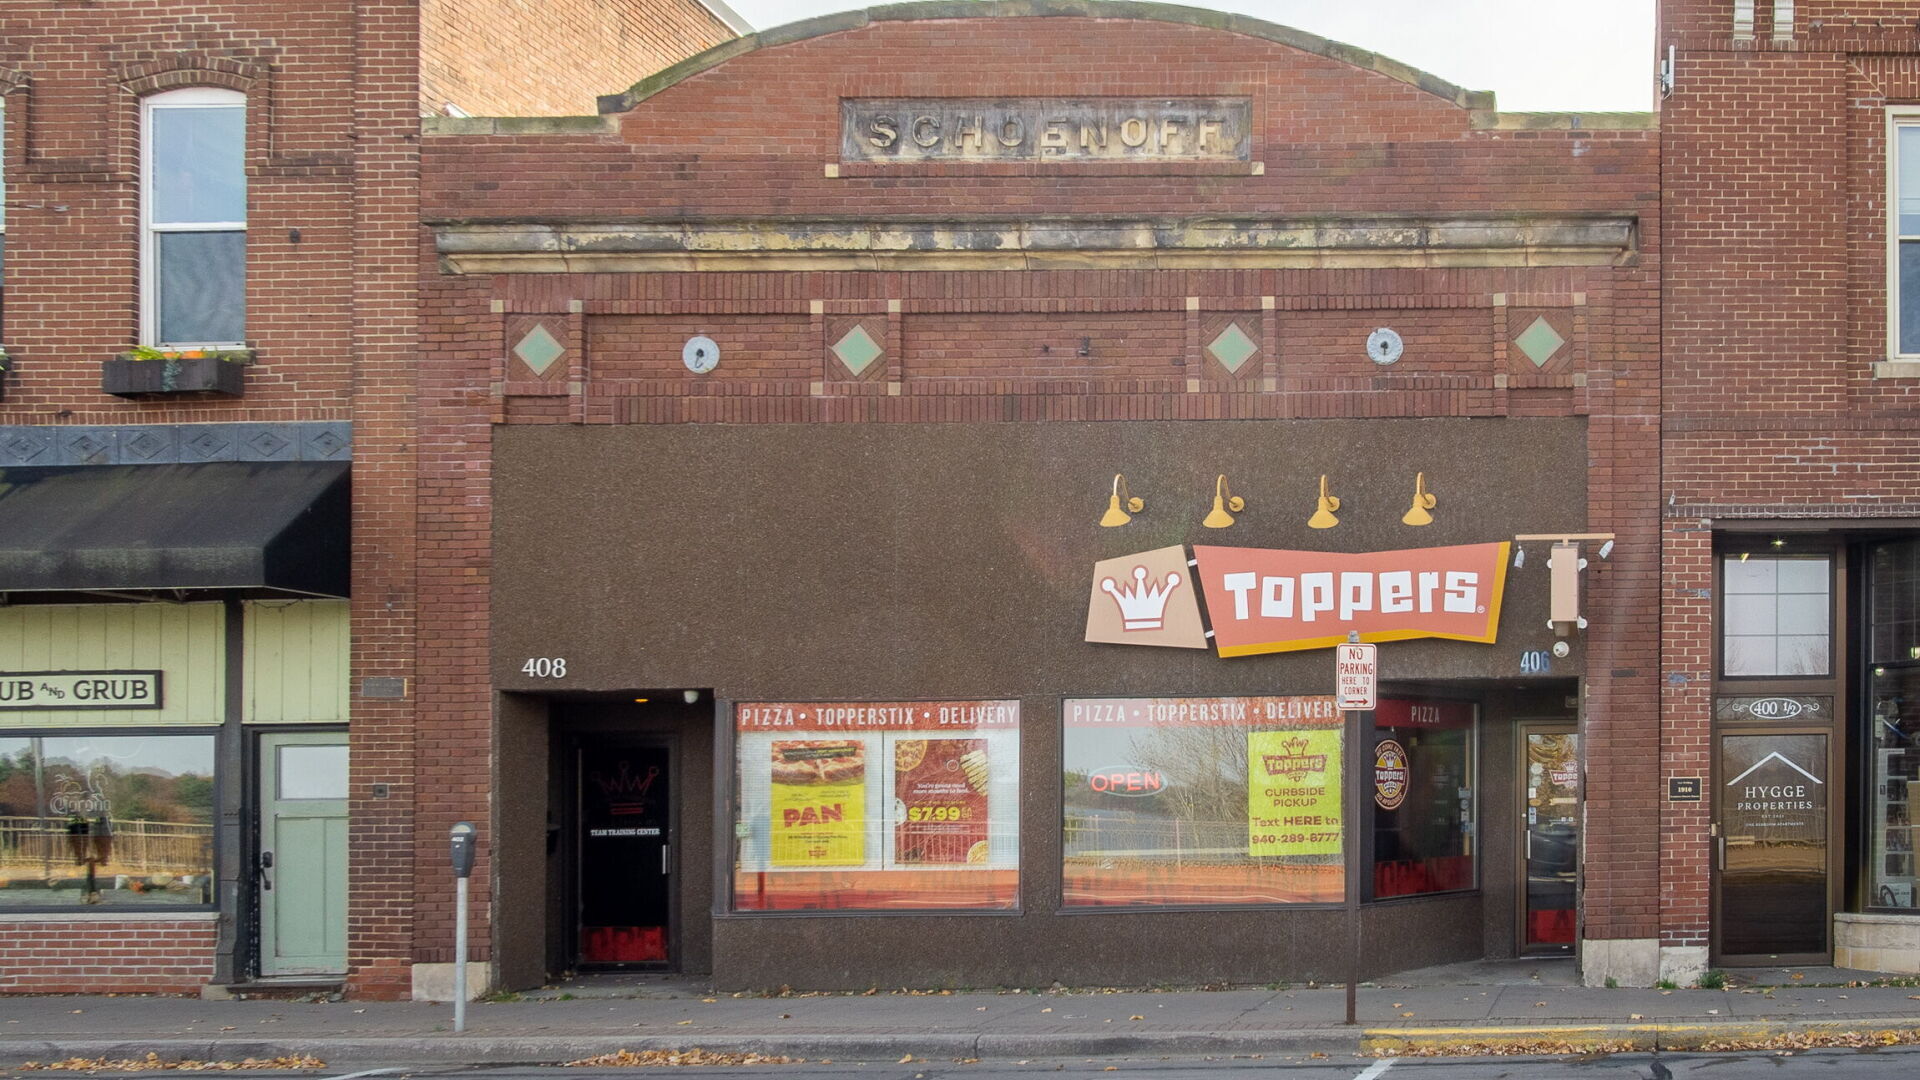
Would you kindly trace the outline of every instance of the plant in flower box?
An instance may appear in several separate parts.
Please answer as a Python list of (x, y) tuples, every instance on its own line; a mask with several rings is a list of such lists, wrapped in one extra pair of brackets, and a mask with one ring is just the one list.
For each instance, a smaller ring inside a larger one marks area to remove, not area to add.
[(254, 360), (254, 350), (204, 348), (170, 349), (141, 346), (126, 351), (103, 363), (102, 391), (119, 396), (204, 392), (236, 396), (243, 395), (242, 371)]

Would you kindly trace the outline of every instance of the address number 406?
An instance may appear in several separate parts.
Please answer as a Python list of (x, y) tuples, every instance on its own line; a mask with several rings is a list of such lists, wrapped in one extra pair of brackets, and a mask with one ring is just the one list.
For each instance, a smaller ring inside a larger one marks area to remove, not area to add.
[(538, 657), (527, 659), (521, 670), (522, 674), (539, 678), (564, 678), (567, 673), (567, 660), (563, 657)]

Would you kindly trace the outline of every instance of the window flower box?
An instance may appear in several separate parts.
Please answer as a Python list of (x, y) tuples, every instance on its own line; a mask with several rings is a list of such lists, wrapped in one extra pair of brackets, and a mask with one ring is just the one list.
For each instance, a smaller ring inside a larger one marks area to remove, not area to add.
[(163, 350), (141, 347), (121, 354), (103, 363), (102, 389), (105, 393), (126, 397), (184, 393), (211, 393), (237, 397), (244, 395), (243, 372), (254, 356), (253, 350)]

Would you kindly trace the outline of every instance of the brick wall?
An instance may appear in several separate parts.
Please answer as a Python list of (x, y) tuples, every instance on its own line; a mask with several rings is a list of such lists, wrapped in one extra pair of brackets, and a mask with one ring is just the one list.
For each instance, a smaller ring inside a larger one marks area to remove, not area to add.
[[(1015, 218), (1073, 214), (1409, 212), (1618, 213), (1637, 219), (1636, 251), (1613, 266), (1194, 270), (1154, 269), (447, 274), (430, 250), (423, 259), (421, 542), (441, 555), (422, 564), (422, 639), (458, 640), (488, 602), (489, 423), (992, 423), (1079, 420), (1584, 415), (1590, 442), (1588, 526), (1620, 534), (1613, 557), (1590, 572), (1587, 686), (1589, 865), (1587, 935), (1653, 938), (1659, 918), (1657, 779), (1644, 766), (1658, 751), (1658, 289), (1657, 136), (1648, 131), (1476, 129), (1464, 108), (1405, 83), (1267, 40), (1196, 27), (1125, 20), (975, 18), (884, 23), (746, 53), (667, 89), (620, 116), (609, 133), (430, 134), (423, 153), (423, 211), (429, 220), (619, 219), (847, 214), (870, 218)], [(828, 178), (822, 164), (838, 162), (838, 100), (845, 95), (1011, 96), (1020, 95), (1249, 95), (1265, 175), (1205, 176), (1173, 169), (929, 166)], [(465, 762), (488, 733), (485, 650), (436, 650), (422, 700), (452, 760), (423, 768), (419, 783), (454, 816), (485, 809)], [(1536, 372), (1507, 343), (1538, 312), (1569, 332), (1570, 351)], [(570, 349), (543, 381), (508, 359), (509, 346), (538, 321)], [(853, 379), (826, 348), (857, 322), (887, 349), (872, 371)], [(1231, 377), (1202, 347), (1234, 319), (1262, 346), (1246, 371)], [(679, 344), (694, 331), (715, 335), (725, 356), (714, 376), (694, 379), (679, 366)], [(1367, 331), (1385, 324), (1402, 329), (1409, 351), (1393, 368), (1378, 368), (1363, 353)], [(423, 911), (422, 934), (444, 941), (449, 914)], [(533, 690), (502, 674), (493, 685)]]
[(597, 95), (618, 93), (641, 78), (737, 35), (698, 0), (421, 0), (421, 112), (442, 115), (450, 102), (469, 115), (537, 116), (592, 114)]
[[(345, 418), (352, 369), (351, 332), (354, 2), (216, 3), (186, 7), (161, 0), (133, 0), (108, 6), (14, 0), (0, 29), (0, 67), (22, 76), (6, 96), (7, 235), (3, 342), (15, 361), (0, 408), (0, 424), (174, 422)], [(219, 85), (247, 93), (249, 220), (247, 336), (260, 350), (243, 398), (140, 403), (103, 395), (99, 364), (138, 342), (139, 102), (143, 94), (184, 85)]]
[[(1760, 0), (1755, 41), (1732, 40), (1731, 2), (1666, 1), (1662, 6), (1666, 37), (1680, 47), (1676, 88), (1662, 106), (1665, 247), (1663, 500), (1668, 503), (1662, 648), (1663, 768), (1667, 775), (1711, 775), (1712, 640), (1715, 624), (1711, 530), (1702, 520), (1902, 517), (1914, 513), (1914, 440), (1920, 429), (1920, 379), (1875, 377), (1874, 363), (1887, 360), (1886, 104), (1920, 101), (1920, 41), (1913, 36), (1920, 3), (1873, 0), (1799, 0), (1791, 41), (1774, 42), (1771, 0)], [(1669, 944), (1706, 945), (1710, 926), (1708, 805), (1664, 805), (1661, 937)]]
[[(0, 89), (7, 89), (4, 147), (8, 196), (4, 344), (13, 357), (0, 424), (156, 423), (351, 419), (354, 429), (353, 675), (412, 677), (412, 392), (417, 250), (418, 12), (413, 4), (358, 0), (243, 0), (185, 5), (167, 0), (120, 0), (107, 6), (50, 0), (9, 0), (0, 30)], [(259, 350), (242, 398), (119, 399), (101, 392), (101, 362), (138, 342), (138, 111), (141, 94), (186, 85), (224, 86), (247, 93), (248, 171), (247, 337)], [(356, 992), (405, 996), (412, 962), (412, 701), (356, 698), (354, 702), (351, 949)], [(0, 950), (0, 979), (30, 980), (35, 989), (194, 989), (212, 974), (213, 924), (130, 920), (127, 925), (158, 935), (148, 949), (117, 925), (48, 921), (59, 942), (24, 952)], [(0, 946), (10, 949), (26, 924), (7, 925)], [(373, 782), (392, 785), (389, 799), (370, 798)]]
[(0, 993), (198, 993), (213, 975), (216, 926), (211, 919), (181, 920), (158, 916), (151, 919), (103, 920), (66, 920), (53, 915), (44, 919), (0, 922)]

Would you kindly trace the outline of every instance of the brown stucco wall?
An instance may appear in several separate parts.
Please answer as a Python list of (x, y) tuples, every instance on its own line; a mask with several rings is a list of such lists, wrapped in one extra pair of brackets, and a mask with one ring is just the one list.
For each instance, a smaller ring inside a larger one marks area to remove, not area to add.
[[(512, 427), (498, 429), (494, 679), (503, 689), (579, 693), (654, 687), (712, 687), (721, 701), (1018, 698), (1022, 704), (1022, 913), (955, 916), (720, 916), (713, 921), (712, 973), (722, 987), (1091, 983), (1332, 978), (1344, 969), (1336, 913), (1323, 910), (1059, 914), (1059, 698), (1079, 694), (1325, 693), (1330, 660), (1324, 651), (1224, 661), (1204, 651), (1089, 645), (1080, 640), (1092, 562), (1180, 541), (1359, 551), (1486, 541), (1584, 526), (1586, 435), (1581, 420), (1139, 422), (1123, 424)], [(1508, 721), (1504, 695), (1483, 688), (1518, 681), (1518, 653), (1548, 647), (1543, 549), (1511, 575), (1498, 645), (1413, 641), (1384, 647), (1386, 675), (1488, 699), (1487, 732)], [(1367, 911), (1369, 970), (1380, 972), (1483, 955), (1493, 934), (1512, 934), (1511, 885), (1484, 904), (1480, 894), (1382, 904)], [(1483, 777), (1503, 778), (1499, 792), (1482, 783), (1483, 844), (1511, 846), (1511, 768), (1511, 737), (1483, 735)], [(1113, 472), (1125, 471), (1148, 510), (1120, 530), (1096, 526)], [(1250, 503), (1231, 530), (1200, 527), (1219, 470)], [(1338, 529), (1315, 533), (1306, 524), (1321, 469), (1346, 503)], [(1418, 469), (1441, 499), (1433, 527), (1400, 524)], [(565, 688), (520, 673), (529, 655), (568, 657)], [(689, 967), (703, 907), (687, 902)], [(1579, 674), (1579, 652), (1554, 668), (1555, 681)]]

